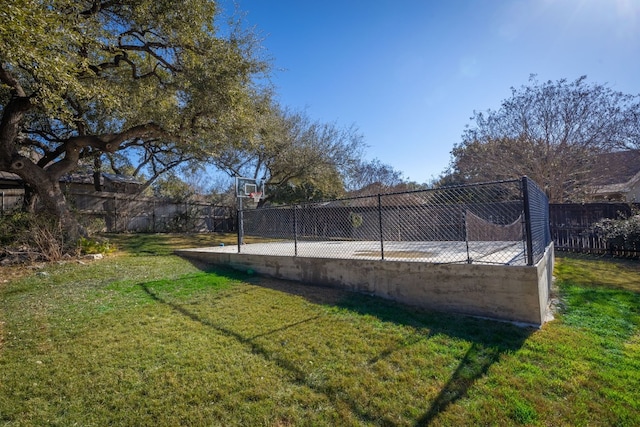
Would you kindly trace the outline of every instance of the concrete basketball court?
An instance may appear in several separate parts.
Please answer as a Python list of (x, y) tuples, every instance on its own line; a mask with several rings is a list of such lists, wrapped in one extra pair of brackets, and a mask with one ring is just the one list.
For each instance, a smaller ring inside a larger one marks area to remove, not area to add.
[[(470, 263), (508, 265), (526, 265), (524, 242), (466, 242), (451, 241), (429, 242), (412, 242), (384, 241), (384, 261), (424, 262), (440, 264), (453, 263)], [(295, 245), (293, 241), (283, 242), (257, 243), (245, 244), (241, 246), (240, 253), (245, 254), (272, 256), (296, 256), (296, 246), (298, 257), (380, 260), (382, 258), (380, 241), (300, 241)], [(238, 253), (238, 245), (220, 247), (202, 248), (200, 250), (224, 253)]]
[(424, 308), (516, 322), (539, 327), (549, 319), (549, 298), (554, 258), (553, 243), (548, 246), (543, 257), (534, 266), (526, 265), (523, 242), (469, 242), (469, 253), (466, 242), (384, 242), (385, 259), (380, 258), (380, 241), (332, 241), (310, 242), (297, 242), (297, 257), (294, 242), (249, 243), (241, 246), (239, 254), (237, 245), (177, 250), (178, 255), (212, 265), (222, 265), (271, 277), (301, 282), (301, 286), (308, 284), (328, 286), (370, 294)]

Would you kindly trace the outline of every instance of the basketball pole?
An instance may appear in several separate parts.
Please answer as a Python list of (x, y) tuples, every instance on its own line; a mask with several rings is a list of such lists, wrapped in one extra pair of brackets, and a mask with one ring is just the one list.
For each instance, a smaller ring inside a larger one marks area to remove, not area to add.
[(244, 237), (244, 231), (243, 210), (243, 206), (242, 197), (237, 197), (238, 201), (238, 252), (240, 252), (240, 248), (244, 243), (243, 239)]
[(264, 195), (264, 183), (259, 181), (254, 178), (247, 178), (236, 176), (235, 181), (237, 204), (237, 229), (238, 253), (241, 253), (241, 246), (244, 245), (244, 215), (243, 198), (252, 197), (257, 204)]

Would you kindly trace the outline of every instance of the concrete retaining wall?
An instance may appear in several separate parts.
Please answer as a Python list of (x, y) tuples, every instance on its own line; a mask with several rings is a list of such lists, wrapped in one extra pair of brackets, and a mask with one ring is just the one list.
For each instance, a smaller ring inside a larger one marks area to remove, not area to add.
[(272, 277), (340, 288), (370, 294), (424, 308), (524, 323), (539, 326), (547, 320), (547, 314), (554, 259), (553, 245), (549, 245), (541, 261), (536, 266), (503, 266), (472, 264), (436, 264), (411, 262), (255, 255), (217, 252), (213, 249), (193, 249), (176, 251), (181, 256), (215, 265), (225, 265), (241, 270), (252, 270), (259, 274)]

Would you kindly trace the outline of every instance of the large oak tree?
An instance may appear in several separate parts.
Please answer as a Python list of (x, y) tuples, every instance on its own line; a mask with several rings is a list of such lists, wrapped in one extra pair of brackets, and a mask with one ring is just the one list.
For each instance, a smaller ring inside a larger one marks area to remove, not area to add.
[(574, 81), (561, 80), (540, 83), (532, 76), (528, 86), (512, 89), (511, 97), (503, 101), (500, 109), (474, 113), (471, 124), (464, 132), (461, 143), (457, 144), (452, 151), (451, 174), (446, 178), (455, 182), (474, 182), (516, 178), (527, 175), (544, 188), (551, 202), (582, 201), (587, 194), (592, 180), (597, 177), (597, 153), (626, 148), (640, 148), (640, 96), (621, 93), (603, 84), (589, 84), (584, 76)]
[(230, 135), (249, 132), (254, 128), (253, 113), (256, 75), (267, 70), (265, 63), (256, 58), (254, 38), (226, 23), (223, 28), (216, 27), (219, 17), (215, 2), (207, 0), (187, 0), (180, 2), (164, 0), (17, 0), (4, 3), (0, 16), (0, 170), (17, 174), (38, 197), (40, 207), (58, 217), (72, 237), (81, 231), (73, 219), (59, 186), (60, 177), (74, 170), (82, 160), (95, 158), (101, 154), (137, 150), (139, 159), (149, 164), (172, 167), (184, 161), (208, 158), (224, 148)]

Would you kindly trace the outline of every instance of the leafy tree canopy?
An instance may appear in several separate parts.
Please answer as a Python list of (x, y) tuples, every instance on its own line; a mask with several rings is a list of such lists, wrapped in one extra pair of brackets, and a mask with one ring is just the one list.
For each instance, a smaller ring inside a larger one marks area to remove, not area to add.
[[(152, 175), (192, 160), (200, 160), (224, 150), (230, 135), (240, 135), (254, 128), (254, 100), (259, 90), (254, 83), (256, 76), (269, 70), (266, 64), (256, 57), (254, 39), (232, 25), (224, 30), (229, 34), (223, 37), (215, 25), (219, 18), (215, 2), (207, 0), (187, 0), (178, 3), (168, 0), (43, 0), (17, 0), (3, 5), (0, 15), (0, 162), (0, 170), (17, 173), (39, 197), (44, 208), (64, 220), (71, 217), (57, 182), (61, 176), (75, 169), (82, 159), (129, 150), (136, 151), (140, 162), (150, 167)], [(67, 230), (73, 234), (73, 224), (67, 221)]]

